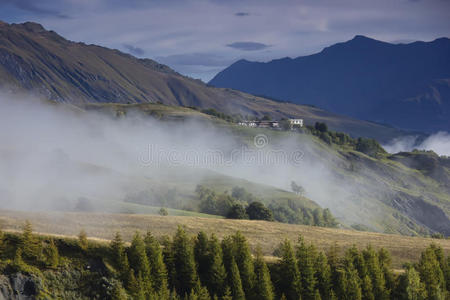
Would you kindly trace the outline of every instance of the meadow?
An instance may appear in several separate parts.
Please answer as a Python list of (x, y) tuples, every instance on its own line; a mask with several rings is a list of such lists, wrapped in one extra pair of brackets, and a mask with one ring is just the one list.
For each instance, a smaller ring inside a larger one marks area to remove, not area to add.
[(233, 234), (238, 231), (242, 232), (248, 239), (250, 246), (253, 250), (259, 246), (267, 260), (273, 259), (273, 252), (285, 238), (296, 241), (301, 234), (307, 243), (314, 243), (318, 248), (326, 251), (335, 244), (343, 251), (354, 245), (361, 249), (370, 244), (375, 248), (385, 248), (391, 252), (394, 269), (401, 270), (404, 263), (418, 260), (422, 251), (433, 242), (442, 247), (447, 256), (450, 252), (450, 240), (377, 233), (352, 230), (288, 224), (276, 222), (220, 219), (186, 216), (169, 216), (125, 214), (54, 212), (34, 212), (0, 211), (0, 226), (4, 231), (21, 231), (25, 222), (28, 219), (33, 225), (35, 231), (39, 233), (72, 236), (77, 236), (81, 230), (85, 230), (89, 238), (109, 240), (113, 238), (116, 232), (120, 232), (126, 241), (130, 241), (136, 231), (145, 232), (149, 230), (157, 237), (174, 234), (179, 226), (183, 226), (188, 234), (193, 236), (202, 231), (208, 234), (214, 233), (219, 239), (225, 236)]

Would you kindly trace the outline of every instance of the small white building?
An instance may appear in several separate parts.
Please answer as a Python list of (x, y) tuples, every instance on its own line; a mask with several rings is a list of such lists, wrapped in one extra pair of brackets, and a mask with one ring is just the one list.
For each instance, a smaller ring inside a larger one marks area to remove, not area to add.
[(238, 125), (250, 127), (257, 127), (257, 125), (256, 121), (242, 121), (238, 123)]
[(303, 119), (290, 119), (288, 120), (292, 128), (293, 127), (303, 127)]
[(238, 123), (238, 125), (250, 127), (267, 128), (279, 128), (279, 122), (277, 121), (242, 121)]

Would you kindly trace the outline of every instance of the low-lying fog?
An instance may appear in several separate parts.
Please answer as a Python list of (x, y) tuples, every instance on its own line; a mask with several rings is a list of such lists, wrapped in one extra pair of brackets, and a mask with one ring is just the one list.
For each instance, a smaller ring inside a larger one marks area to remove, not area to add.
[(450, 156), (450, 133), (442, 131), (431, 135), (421, 142), (419, 141), (417, 136), (408, 136), (395, 139), (383, 146), (389, 153), (396, 153), (404, 151), (411, 151), (415, 149), (422, 150), (432, 150), (440, 155)]
[[(355, 192), (360, 188), (357, 183), (337, 181), (330, 163), (335, 157), (328, 157), (327, 151), (320, 153), (312, 144), (308, 135), (288, 134), (283, 138), (272, 141), (264, 135), (256, 135), (250, 142), (236, 136), (229, 129), (217, 128), (208, 123), (196, 121), (177, 122), (162, 122), (138, 113), (128, 114), (126, 118), (117, 118), (98, 113), (84, 112), (67, 105), (50, 105), (28, 97), (21, 97), (2, 94), (0, 100), (0, 209), (40, 210), (72, 210), (80, 198), (87, 198), (103, 205), (124, 200), (130, 192), (148, 189), (147, 184), (155, 179), (167, 178), (172, 174), (191, 183), (192, 192), (203, 179), (201, 169), (207, 169), (227, 175), (288, 190), (293, 179), (306, 189), (306, 195), (323, 207), (328, 207), (339, 218), (347, 223), (367, 223), (367, 214), (377, 214), (376, 204), (366, 204), (362, 211)], [(435, 140), (429, 140), (430, 145), (435, 145)], [(448, 144), (441, 149), (448, 149)]]

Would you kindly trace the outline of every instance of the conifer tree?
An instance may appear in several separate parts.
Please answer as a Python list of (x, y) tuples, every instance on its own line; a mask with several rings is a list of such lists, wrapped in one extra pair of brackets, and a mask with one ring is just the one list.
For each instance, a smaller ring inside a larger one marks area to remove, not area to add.
[(161, 297), (165, 297), (169, 294), (167, 276), (167, 270), (163, 260), (163, 256), (161, 247), (159, 243), (153, 236), (150, 232), (147, 232), (146, 236), (144, 240), (146, 248), (146, 252), (150, 266), (151, 272), (151, 279), (154, 285), (156, 291)]
[(164, 264), (166, 267), (167, 272), (168, 286), (169, 286), (171, 290), (171, 295), (175, 290), (176, 272), (174, 264), (173, 242), (171, 240), (169, 236), (162, 236), (161, 240), (162, 252)]
[(298, 300), (301, 294), (301, 280), (296, 258), (290, 241), (286, 239), (281, 245), (281, 259), (279, 263), (280, 275), (278, 279), (277, 285), (279, 289), (288, 300)]
[(360, 278), (364, 278), (368, 273), (367, 267), (364, 259), (362, 254), (355, 245), (351, 245), (353, 246), (346, 251), (344, 259), (347, 260), (351, 261), (353, 265), (357, 270)]
[(369, 275), (365, 274), (361, 281), (361, 292), (363, 299), (368, 300), (375, 300), (375, 298), (373, 293), (373, 289), (372, 282), (369, 276)]
[(395, 279), (391, 269), (391, 264), (392, 260), (389, 252), (384, 248), (380, 248), (378, 252), (378, 256), (381, 270), (383, 274), (385, 282), (385, 287), (387, 295), (389, 296), (395, 287)]
[(335, 297), (337, 291), (339, 294), (339, 289), (340, 285), (338, 281), (340, 277), (340, 272), (338, 271), (340, 267), (339, 250), (339, 248), (336, 243), (328, 250), (327, 254), (327, 258), (331, 273), (331, 283), (334, 293)]
[(444, 276), (437, 258), (433, 247), (431, 246), (423, 250), (418, 266), (418, 270), (420, 274), (421, 281), (425, 284), (425, 288), (429, 299), (443, 299), (445, 294), (445, 287)]
[(239, 270), (243, 288), (247, 299), (253, 299), (252, 294), (254, 284), (255, 276), (253, 263), (251, 253), (246, 238), (238, 231), (236, 234), (232, 236), (233, 241), (234, 257)]
[(0, 228), (0, 257), (2, 256), (5, 250), (4, 235), (2, 230)]
[(345, 278), (343, 282), (345, 286), (345, 291), (343, 299), (347, 299), (358, 300), (362, 299), (361, 288), (360, 283), (360, 279), (357, 271), (353, 265), (351, 261), (347, 261), (345, 267)]
[(296, 254), (298, 262), (298, 268), (300, 272), (301, 276), (302, 298), (309, 299), (314, 299), (316, 287), (315, 268), (314, 269), (316, 249), (312, 245), (308, 247), (304, 241), (303, 237), (300, 235), (298, 243)]
[(118, 268), (120, 268), (121, 261), (125, 253), (124, 243), (121, 236), (119, 232), (116, 232), (114, 239), (112, 240), (110, 244), (111, 254), (114, 265)]
[(447, 293), (450, 293), (450, 255), (448, 256), (447, 256), (445, 268), (444, 272), (444, 276), (446, 283)]
[(129, 249), (129, 257), (128, 255), (129, 262), (135, 271), (135, 273), (140, 275), (141, 279), (139, 283), (142, 287), (144, 294), (148, 294), (152, 293), (152, 284), (150, 274), (150, 267), (147, 256), (146, 251), (145, 245), (139, 232), (136, 232), (133, 237), (131, 245)]
[(314, 300), (322, 300), (320, 293), (318, 289), (316, 289), (314, 296)]
[(421, 282), (419, 273), (416, 271), (414, 267), (410, 267), (406, 270), (405, 274), (406, 284), (405, 290), (406, 294), (406, 299), (411, 300), (423, 300), (427, 299), (426, 291), (425, 289), (425, 285)]
[(127, 289), (133, 297), (137, 297), (139, 293), (140, 287), (140, 286), (136, 278), (134, 270), (131, 268), (130, 268), (127, 281)]
[(175, 235), (172, 245), (173, 257), (173, 261), (175, 272), (174, 285), (179, 295), (188, 295), (191, 291), (196, 289), (198, 276), (197, 275), (192, 243), (185, 232), (182, 227), (178, 227), (178, 229)]
[(228, 287), (226, 287), (223, 297), (222, 296), (221, 300), (233, 300), (232, 293), (231, 294), (231, 289)]
[(24, 226), (22, 235), (21, 240), (20, 246), (22, 249), (22, 254), (25, 258), (32, 259), (37, 259), (40, 255), (40, 248), (38, 244), (38, 241), (33, 234), (33, 229), (31, 223), (27, 220)]
[(169, 298), (169, 300), (180, 300), (180, 298), (176, 292), (175, 288), (174, 287), (170, 293)]
[(223, 260), (226, 271), (228, 274), (230, 271), (232, 258), (234, 261), (234, 256), (235, 252), (233, 240), (231, 236), (227, 236), (222, 239), (221, 245)]
[(198, 234), (196, 239), (194, 243), (194, 252), (195, 260), (197, 263), (197, 269), (199, 278), (202, 283), (206, 283), (209, 269), (210, 265), (210, 255), (208, 247), (208, 238), (206, 234), (202, 231), (198, 233)]
[(331, 269), (329, 264), (328, 263), (327, 258), (323, 252), (322, 252), (318, 254), (317, 260), (315, 266), (317, 283), (317, 287), (320, 292), (322, 300), (326, 300), (330, 299), (330, 294), (332, 285), (331, 280)]
[(147, 285), (144, 278), (143, 277), (141, 272), (139, 272), (137, 277), (138, 291), (135, 297), (136, 300), (147, 300), (147, 299), (150, 294), (147, 290)]
[(352, 264), (357, 271), (360, 279), (361, 285), (361, 294), (363, 299), (374, 299), (372, 280), (370, 276), (364, 259), (362, 254), (354, 244), (353, 246), (346, 251), (345, 255), (344, 260), (346, 264)]
[(128, 298), (127, 294), (125, 290), (120, 283), (121, 282), (115, 282), (112, 287), (111, 296), (111, 300), (127, 300)]
[(274, 299), (273, 288), (268, 268), (264, 260), (260, 249), (258, 249), (256, 253), (256, 257), (254, 263), (255, 280), (254, 289), (254, 299), (263, 300), (270, 300)]
[(449, 260), (448, 258), (446, 259), (444, 252), (441, 246), (437, 245), (433, 243), (429, 246), (434, 250), (436, 257), (436, 258), (443, 273), (445, 285), (444, 286), (444, 290), (447, 289), (447, 292), (450, 299), (450, 276), (449, 271), (450, 273), (448, 262), (449, 264)]
[(439, 246), (433, 243), (429, 246), (434, 252), (436, 257), (436, 258), (442, 271), (444, 271), (446, 263), (445, 256), (442, 247)]
[(385, 282), (384, 275), (380, 267), (380, 264), (377, 252), (369, 245), (366, 249), (363, 250), (363, 255), (368, 274), (372, 281), (373, 293), (374, 297), (381, 300), (389, 298), (388, 292), (385, 287)]
[(233, 300), (245, 300), (245, 294), (242, 285), (242, 283), (238, 267), (234, 259), (232, 256), (230, 265), (230, 270), (228, 273), (228, 282), (230, 287)]
[(210, 300), (211, 298), (209, 294), (208, 289), (205, 287), (201, 287), (199, 290), (197, 297), (194, 299), (201, 300)]
[(49, 267), (54, 268), (58, 267), (59, 263), (59, 256), (58, 249), (55, 244), (54, 240), (51, 238), (49, 242), (49, 244), (45, 249), (45, 253), (44, 251), (46, 263)]
[(78, 237), (78, 244), (80, 248), (84, 251), (86, 251), (88, 248), (88, 241), (86, 231), (83, 229), (82, 229), (79, 234)]
[(110, 247), (111, 249), (113, 262), (117, 270), (122, 281), (126, 282), (128, 276), (129, 270), (129, 266), (128, 257), (125, 251), (125, 247), (121, 235), (117, 232), (114, 238), (111, 242)]
[(25, 266), (26, 266), (25, 262), (23, 260), (22, 253), (22, 248), (18, 247), (20, 248), (17, 248), (15, 254), (13, 262), (13, 266), (14, 265), (16, 269), (20, 270)]
[(222, 251), (218, 240), (216, 236), (212, 235), (208, 243), (208, 265), (207, 276), (205, 284), (209, 291), (212, 296), (222, 296), (225, 291), (225, 283), (227, 274), (226, 273), (223, 261)]

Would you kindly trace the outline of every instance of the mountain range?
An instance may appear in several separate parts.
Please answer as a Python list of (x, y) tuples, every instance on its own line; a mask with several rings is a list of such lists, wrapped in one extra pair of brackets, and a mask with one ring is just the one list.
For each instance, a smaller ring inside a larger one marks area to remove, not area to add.
[(162, 103), (167, 105), (192, 106), (203, 108), (213, 108), (224, 113), (259, 116), (270, 115), (274, 118), (292, 117), (303, 118), (306, 124), (313, 124), (318, 121), (327, 123), (330, 129), (349, 133), (355, 137), (364, 136), (386, 141), (405, 134), (401, 130), (371, 122), (357, 120), (310, 106), (277, 101), (226, 88), (217, 88), (209, 86), (200, 81), (181, 75), (170, 68), (149, 59), (140, 59), (119, 51), (95, 45), (88, 45), (67, 40), (53, 31), (46, 30), (39, 24), (31, 22), (20, 24), (10, 24), (0, 21), (0, 87), (7, 90), (32, 92), (44, 98), (59, 102), (66, 102), (78, 105), (89, 103)]
[(393, 44), (376, 40), (363, 36), (356, 36), (351, 40), (330, 46), (313, 55), (273, 60), (268, 63), (239, 60), (215, 76), (209, 83), (211, 86), (231, 88), (258, 95), (262, 95), (296, 103), (311, 104), (332, 112), (351, 116), (355, 118), (393, 125), (399, 128), (432, 132), (450, 129), (450, 38), (440, 38), (430, 42), (416, 42), (405, 44)]

